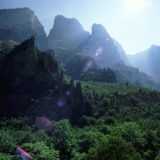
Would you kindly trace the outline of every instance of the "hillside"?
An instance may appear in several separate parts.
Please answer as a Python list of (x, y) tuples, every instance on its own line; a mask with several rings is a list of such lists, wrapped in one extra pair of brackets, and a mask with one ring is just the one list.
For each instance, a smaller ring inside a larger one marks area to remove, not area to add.
[[(129, 85), (112, 84), (89, 82), (81, 82), (84, 101), (87, 105), (87, 112), (78, 120), (76, 124), (71, 121), (70, 123), (68, 119), (64, 119), (57, 121), (51, 121), (53, 129), (49, 130), (49, 133), (45, 132), (47, 126), (42, 127), (44, 131), (38, 129), (37, 124), (35, 128), (35, 121), (27, 118), (29, 117), (21, 118), (14, 118), (3, 121), (1, 121), (0, 136), (2, 143), (0, 143), (0, 156), (4, 159), (12, 160), (14, 157), (13, 155), (16, 147), (19, 145), (26, 149), (31, 154), (35, 160), (39, 160), (41, 156), (48, 160), (63, 160), (75, 159), (80, 160), (89, 160), (108, 159), (113, 160), (121, 158), (128, 160), (128, 159), (147, 160), (159, 160), (159, 152), (160, 128), (159, 124), (160, 120), (160, 101), (159, 103), (160, 93), (153, 90), (145, 89)], [(9, 137), (9, 141), (4, 141), (6, 137)], [(19, 134), (24, 136), (16, 138)], [(68, 77), (66, 81), (70, 81)], [(102, 151), (106, 154), (101, 154)], [(110, 149), (114, 147), (114, 150)], [(118, 152), (120, 148), (121, 152)], [(116, 157), (113, 156), (115, 153)]]
[(122, 64), (115, 64), (111, 66), (110, 65), (111, 69), (115, 72), (117, 78), (117, 82), (121, 83), (125, 83), (127, 82), (131, 84), (139, 86), (144, 87), (150, 88), (158, 90), (160, 89), (160, 85), (159, 81), (156, 80), (150, 76), (149, 76), (145, 73), (141, 72), (138, 68), (136, 68)]

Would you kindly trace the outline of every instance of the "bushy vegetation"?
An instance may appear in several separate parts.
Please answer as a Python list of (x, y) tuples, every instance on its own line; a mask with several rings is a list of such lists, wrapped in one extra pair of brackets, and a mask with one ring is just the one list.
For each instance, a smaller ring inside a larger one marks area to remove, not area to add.
[[(74, 122), (74, 116), (69, 119), (63, 119), (59, 121), (53, 121), (53, 129), (51, 132), (47, 133), (35, 127), (35, 123), (27, 117), (19, 118), (2, 118), (0, 122), (0, 159), (9, 160), (14, 160), (16, 147), (20, 146), (21, 147), (31, 154), (34, 160), (107, 160), (105, 159), (114, 160), (159, 160), (160, 140), (160, 93), (149, 89), (141, 88), (126, 84), (113, 84), (89, 82), (82, 82), (77, 87), (81, 87), (86, 110), (79, 109), (77, 112), (82, 112)], [(78, 115), (75, 110), (73, 114)]]
[(91, 69), (84, 73), (80, 78), (81, 80), (86, 81), (91, 81), (100, 82), (115, 83), (117, 82), (116, 76), (114, 72), (114, 70), (113, 72), (110, 68), (106, 69), (105, 68), (103, 69)]
[(69, 60), (66, 64), (66, 74), (68, 74), (68, 75), (73, 77), (75, 79), (80, 79), (82, 75), (90, 69), (95, 69), (97, 66), (95, 61), (89, 56), (79, 55), (74, 56), (71, 60)]

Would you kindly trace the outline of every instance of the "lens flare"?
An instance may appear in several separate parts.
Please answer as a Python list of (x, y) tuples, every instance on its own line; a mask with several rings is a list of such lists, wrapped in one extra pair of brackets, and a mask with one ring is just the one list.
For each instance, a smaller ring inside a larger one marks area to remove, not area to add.
[(32, 158), (32, 156), (20, 147), (17, 147), (16, 152), (16, 156), (19, 160), (20, 159), (28, 160)]
[(99, 47), (101, 48), (97, 48), (95, 54), (95, 56), (98, 56), (103, 53), (103, 48)]
[(42, 116), (41, 117), (37, 117), (36, 120), (36, 122), (35, 123), (38, 128), (45, 131), (46, 132), (52, 131), (53, 127), (53, 126), (52, 122), (47, 118)]
[(66, 100), (64, 98), (60, 97), (61, 98), (58, 98), (57, 102), (57, 106), (62, 107), (66, 105)]

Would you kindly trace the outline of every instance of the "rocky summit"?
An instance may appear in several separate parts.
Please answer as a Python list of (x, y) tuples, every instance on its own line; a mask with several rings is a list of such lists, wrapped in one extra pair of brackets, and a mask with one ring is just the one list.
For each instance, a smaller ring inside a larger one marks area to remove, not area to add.
[(19, 42), (21, 42), (29, 38), (33, 35), (35, 36), (36, 41), (36, 45), (41, 49), (45, 48), (44, 44), (46, 36), (44, 29), (40, 22), (31, 9), (27, 8), (19, 8), (17, 9), (0, 9), (0, 39), (3, 40), (13, 40)]
[[(50, 89), (54, 89), (56, 85), (59, 80), (59, 76), (58, 65), (57, 63), (52, 57), (49, 53), (39, 51), (35, 46), (34, 41), (34, 37), (29, 38), (31, 39), (25, 41), (10, 52), (5, 59), (3, 66), (0, 73), (1, 77), (0, 78), (0, 99), (1, 107), (5, 107), (7, 106), (10, 110), (10, 107), (14, 110), (14, 107), (18, 108), (17, 111), (21, 109), (19, 107), (23, 106), (24, 109), (28, 102), (29, 98), (45, 96), (43, 95)], [(10, 104), (14, 106), (13, 108)]]
[(71, 49), (75, 48), (85, 41), (89, 36), (89, 32), (84, 31), (81, 25), (76, 19), (72, 18), (66, 18), (63, 16), (59, 15), (55, 17), (53, 28), (51, 30), (47, 39), (48, 45), (47, 43), (47, 48), (51, 49), (60, 48), (58, 47)]
[(85, 43), (79, 47), (79, 49), (82, 54), (86, 54), (90, 56), (95, 59), (95, 60), (99, 66), (103, 67), (107, 67), (114, 63), (119, 62), (119, 63), (123, 63), (123, 60), (122, 60), (120, 55), (115, 45), (113, 40), (109, 34), (107, 32), (103, 26), (99, 24), (93, 24), (92, 29), (92, 33)]

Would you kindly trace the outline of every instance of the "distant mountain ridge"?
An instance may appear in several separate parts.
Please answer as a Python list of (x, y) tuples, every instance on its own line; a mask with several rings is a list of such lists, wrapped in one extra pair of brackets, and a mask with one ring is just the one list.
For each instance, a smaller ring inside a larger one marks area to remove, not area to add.
[(137, 86), (145, 87), (149, 88), (156, 89), (160, 90), (160, 83), (150, 76), (147, 75), (147, 74), (140, 71), (139, 70), (138, 68), (133, 67), (122, 64), (118, 64), (118, 63), (113, 65), (112, 64), (111, 69), (115, 71), (117, 79), (118, 82), (121, 83), (127, 83), (125, 82), (136, 85)]
[(160, 81), (160, 65), (159, 61), (160, 57), (160, 46), (153, 45), (148, 49), (143, 52), (139, 53), (138, 53), (135, 55), (128, 56), (128, 59), (131, 65), (135, 67), (137, 67), (143, 72), (144, 72), (153, 77), (159, 81)]

